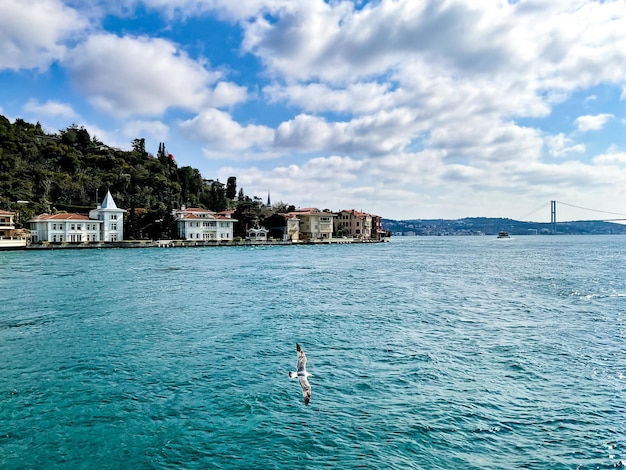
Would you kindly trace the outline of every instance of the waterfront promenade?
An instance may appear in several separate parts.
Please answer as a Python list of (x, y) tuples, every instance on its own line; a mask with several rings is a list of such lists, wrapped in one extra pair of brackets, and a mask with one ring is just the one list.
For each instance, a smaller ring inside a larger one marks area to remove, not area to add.
[(113, 248), (180, 248), (203, 247), (241, 246), (298, 245), (317, 245), (340, 244), (367, 243), (380, 243), (389, 240), (385, 239), (377, 240), (367, 239), (345, 238), (332, 238), (320, 240), (306, 240), (296, 241), (274, 240), (250, 240), (246, 239), (229, 241), (201, 241), (179, 240), (132, 240), (113, 242), (82, 242), (78, 243), (72, 242), (47, 242), (32, 244), (19, 248), (23, 250), (47, 250), (70, 249), (90, 249)]

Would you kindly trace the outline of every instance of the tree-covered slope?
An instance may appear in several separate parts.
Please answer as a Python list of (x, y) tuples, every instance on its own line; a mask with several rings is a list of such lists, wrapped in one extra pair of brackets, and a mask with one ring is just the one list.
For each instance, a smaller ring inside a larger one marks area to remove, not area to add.
[[(204, 181), (199, 171), (189, 166), (179, 167), (162, 144), (156, 156), (146, 152), (144, 139), (134, 139), (131, 151), (125, 151), (108, 146), (91, 136), (85, 128), (73, 125), (57, 134), (46, 133), (39, 124), (31, 124), (17, 118), (13, 124), (5, 117), (0, 115), (0, 208), (22, 211), (24, 220), (38, 213), (59, 211), (86, 212), (104, 197), (109, 189), (119, 206), (128, 210), (126, 233), (129, 238), (139, 238), (160, 230), (166, 232), (152, 235), (168, 235), (172, 224), (167, 222), (172, 210), (185, 204), (189, 207), (201, 207), (216, 211), (227, 209), (232, 203), (226, 196), (236, 194), (236, 180), (232, 176), (226, 186), (216, 181)], [(16, 201), (29, 201), (19, 205)]]

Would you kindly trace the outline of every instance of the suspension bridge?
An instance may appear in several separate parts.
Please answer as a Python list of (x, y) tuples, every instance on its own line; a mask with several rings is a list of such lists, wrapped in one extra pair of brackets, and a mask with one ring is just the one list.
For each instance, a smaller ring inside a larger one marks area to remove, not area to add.
[[(553, 200), (548, 203), (544, 204), (521, 217), (520, 220), (525, 221), (532, 215), (538, 212), (546, 209), (549, 204), (550, 208), (550, 223), (552, 227), (552, 232), (557, 233), (557, 204), (576, 209), (603, 215), (604, 217), (599, 217), (595, 219), (591, 219), (589, 220), (608, 222), (626, 222), (626, 213), (611, 212), (602, 210), (583, 207), (559, 201)], [(609, 218), (605, 216), (622, 216), (619, 218)]]

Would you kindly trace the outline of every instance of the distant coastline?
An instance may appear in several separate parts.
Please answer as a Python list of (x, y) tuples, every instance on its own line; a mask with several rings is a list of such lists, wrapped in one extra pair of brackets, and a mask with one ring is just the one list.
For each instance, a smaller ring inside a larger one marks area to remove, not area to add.
[(558, 222), (555, 226), (550, 223), (518, 221), (506, 218), (466, 218), (453, 220), (447, 219), (424, 219), (402, 220), (383, 219), (383, 228), (395, 236), (478, 236), (482, 235), (495, 236), (501, 231), (505, 231), (512, 235), (551, 235), (555, 234), (588, 235), (626, 234), (626, 225), (617, 223), (598, 220), (594, 221), (582, 221)]

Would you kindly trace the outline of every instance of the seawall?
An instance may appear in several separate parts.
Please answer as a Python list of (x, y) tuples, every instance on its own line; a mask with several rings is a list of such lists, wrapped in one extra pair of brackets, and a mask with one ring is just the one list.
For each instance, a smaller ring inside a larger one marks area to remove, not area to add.
[(131, 248), (181, 248), (204, 247), (245, 246), (263, 246), (280, 245), (284, 246), (301, 245), (347, 244), (364, 243), (380, 243), (389, 240), (375, 240), (344, 238), (331, 238), (333, 239), (293, 241), (275, 240), (244, 240), (222, 241), (199, 241), (177, 240), (149, 240), (109, 242), (46, 242), (30, 244), (20, 249), (26, 250), (47, 250), (70, 249), (101, 249), (116, 248), (120, 249)]

